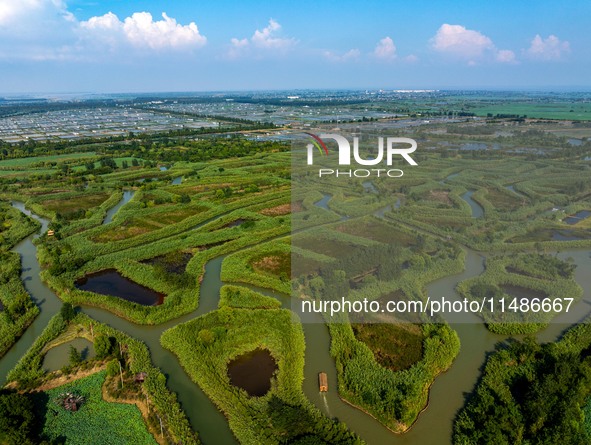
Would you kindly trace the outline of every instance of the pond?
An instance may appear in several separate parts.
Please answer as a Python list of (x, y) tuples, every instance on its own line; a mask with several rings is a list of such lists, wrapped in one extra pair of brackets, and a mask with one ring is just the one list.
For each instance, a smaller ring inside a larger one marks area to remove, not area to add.
[(242, 355), (232, 360), (228, 365), (228, 374), (231, 384), (237, 387), (244, 389), (250, 396), (259, 397), (264, 395), (271, 389), (271, 379), (278, 368), (274, 358), (268, 350), (264, 349), (257, 349), (248, 353)]
[(173, 185), (180, 185), (182, 181), (183, 176), (179, 176), (179, 177), (174, 178), (171, 183)]
[(320, 200), (314, 203), (315, 206), (322, 208), (326, 210), (330, 210), (328, 206), (328, 203), (332, 197), (332, 195), (328, 194), (323, 194), (323, 198)]
[(471, 142), (469, 143), (465, 143), (460, 146), (460, 150), (465, 150), (469, 151), (478, 150), (486, 150), (488, 147), (488, 145), (484, 143), (475, 142)]
[(174, 252), (170, 254), (158, 256), (140, 261), (143, 264), (147, 264), (163, 268), (168, 274), (180, 274), (184, 272), (188, 263), (193, 256), (193, 253), (187, 252)]
[(569, 144), (573, 146), (580, 146), (583, 144), (583, 140), (582, 139), (570, 138), (569, 137), (568, 142)]
[(70, 347), (73, 346), (80, 353), (83, 360), (94, 357), (95, 353), (93, 343), (84, 338), (76, 338), (71, 341), (56, 346), (48, 350), (43, 359), (43, 368), (49, 372), (56, 371), (69, 364), (69, 357)]
[(365, 193), (366, 192), (377, 194), (378, 192), (377, 188), (375, 186), (371, 181), (366, 181), (362, 183)]
[(502, 284), (498, 286), (505, 292), (505, 293), (511, 297), (520, 299), (525, 298), (529, 300), (536, 298), (542, 299), (548, 296), (545, 292), (539, 290), (528, 288), (522, 286), (510, 284)]
[(587, 210), (582, 210), (573, 215), (570, 215), (563, 219), (563, 221), (567, 224), (572, 225), (576, 224), (582, 220), (587, 218), (591, 215), (591, 211)]
[(86, 275), (75, 282), (75, 286), (79, 289), (104, 295), (118, 297), (128, 301), (147, 306), (154, 306), (162, 304), (164, 299), (164, 295), (124, 277), (116, 269), (107, 269), (99, 272)]

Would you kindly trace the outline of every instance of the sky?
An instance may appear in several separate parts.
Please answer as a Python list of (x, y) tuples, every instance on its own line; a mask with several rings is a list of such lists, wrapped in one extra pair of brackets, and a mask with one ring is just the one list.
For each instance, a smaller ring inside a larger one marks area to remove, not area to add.
[(591, 49), (588, 26), (591, 15), (591, 2), (575, 0), (567, 2), (541, 0), (505, 1), (432, 0), (396, 1), (276, 1), (114, 0), (0, 0), (0, 94), (79, 92), (97, 93), (322, 89), (551, 89), (589, 90), (591, 86)]

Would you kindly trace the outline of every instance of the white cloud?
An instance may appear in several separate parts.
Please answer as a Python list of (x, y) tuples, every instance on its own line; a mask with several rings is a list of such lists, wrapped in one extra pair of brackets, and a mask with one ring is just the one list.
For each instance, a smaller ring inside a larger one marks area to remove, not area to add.
[(505, 63), (513, 63), (516, 61), (516, 57), (514, 52), (510, 50), (498, 50), (495, 57), (498, 62)]
[(73, 29), (75, 20), (72, 14), (66, 10), (65, 4), (60, 0), (0, 0), (0, 59), (28, 59), (35, 60), (64, 59), (69, 51), (67, 47), (76, 39)]
[(29, 19), (43, 13), (49, 18), (53, 15), (60, 15), (67, 20), (71, 20), (73, 16), (66, 10), (66, 6), (64, 2), (60, 0), (0, 0), (0, 26), (4, 27), (6, 26), (11, 27), (20, 21)]
[(231, 38), (230, 47), (226, 55), (229, 58), (237, 58), (243, 56), (254, 54), (259, 57), (264, 53), (285, 53), (294, 47), (297, 43), (296, 39), (277, 36), (281, 29), (281, 25), (277, 21), (270, 19), (268, 25), (261, 30), (256, 30), (250, 39), (246, 38), (239, 39), (237, 38)]
[(480, 61), (489, 59), (504, 63), (510, 63), (515, 62), (515, 54), (509, 50), (501, 50), (497, 49), (492, 40), (487, 36), (477, 31), (468, 29), (461, 25), (457, 25), (443, 24), (438, 30), (434, 37), (430, 41), (431, 47), (437, 52), (468, 61), (468, 65), (475, 65)]
[(494, 45), (491, 39), (477, 31), (467, 29), (463, 26), (459, 25), (455, 25), (443, 24), (439, 29), (436, 34), (431, 40), (432, 48), (439, 52), (451, 54), (466, 58), (472, 58), (480, 56), (487, 50), (493, 49)]
[(342, 54), (337, 54), (333, 52), (329, 51), (324, 51), (323, 56), (328, 60), (332, 62), (342, 62), (353, 61), (358, 60), (362, 53), (357, 49), (352, 49)]
[(116, 52), (127, 57), (134, 51), (177, 50), (188, 50), (201, 47), (206, 44), (206, 37), (201, 35), (194, 21), (184, 26), (163, 12), (161, 20), (154, 20), (148, 12), (137, 12), (122, 20), (110, 12), (101, 16), (92, 17), (85, 21), (80, 21), (69, 11), (63, 0), (0, 0), (0, 59), (60, 60), (67, 59), (92, 59), (107, 51), (111, 54)]
[(388, 36), (379, 41), (374, 50), (374, 56), (379, 59), (386, 60), (391, 60), (395, 59), (397, 55), (396, 53), (397, 49), (392, 39)]
[(18, 37), (28, 39), (32, 39), (44, 33), (51, 34), (49, 31), (56, 31), (56, 27), (60, 26), (65, 22), (75, 22), (74, 16), (68, 11), (64, 2), (60, 0), (0, 0), (0, 35), (5, 35), (9, 37)]
[(175, 19), (168, 17), (167, 13), (162, 13), (162, 20), (155, 21), (150, 13), (144, 12), (137, 12), (121, 21), (115, 14), (110, 12), (102, 16), (93, 17), (86, 21), (80, 22), (80, 29), (90, 33), (82, 36), (105, 41), (115, 45), (121, 42), (128, 43), (137, 48), (147, 48), (155, 50), (170, 49), (180, 49), (197, 48), (205, 45), (207, 39), (199, 33), (197, 25), (193, 22), (187, 25), (180, 25)]
[(21, 15), (32, 10), (38, 9), (41, 5), (39, 0), (22, 0), (18, 2), (11, 0), (0, 0), (0, 25), (4, 26)]
[(530, 58), (540, 60), (559, 60), (566, 54), (570, 52), (570, 45), (568, 41), (562, 41), (554, 35), (549, 35), (545, 40), (538, 34), (532, 39), (530, 47), (526, 51), (526, 53)]

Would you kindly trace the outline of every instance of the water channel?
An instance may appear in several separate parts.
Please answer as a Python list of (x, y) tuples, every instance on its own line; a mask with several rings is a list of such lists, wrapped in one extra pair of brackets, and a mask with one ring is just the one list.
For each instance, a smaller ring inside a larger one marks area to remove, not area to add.
[(473, 219), (474, 218), (482, 218), (484, 215), (484, 211), (482, 207), (471, 197), (474, 193), (474, 191), (473, 190), (469, 190), (462, 195), (462, 199), (468, 203), (471, 209)]
[(113, 218), (120, 208), (124, 205), (131, 200), (135, 193), (133, 190), (123, 191), (123, 196), (121, 200), (113, 207), (107, 211), (103, 224), (107, 224), (112, 222)]
[[(466, 394), (472, 391), (488, 354), (507, 337), (490, 333), (475, 315), (467, 322), (465, 313), (460, 319), (451, 315), (445, 317), (460, 336), (461, 350), (450, 369), (436, 379), (430, 390), (429, 405), (409, 432), (399, 435), (392, 433), (368, 415), (342, 401), (336, 391), (336, 367), (329, 353), (330, 339), (327, 327), (321, 323), (303, 324), (306, 341), (303, 393), (323, 412), (344, 422), (370, 445), (393, 444), (440, 444), (451, 443), (452, 423), (458, 409), (463, 406)], [(168, 387), (175, 392), (193, 427), (205, 445), (237, 443), (224, 417), (196, 384), (191, 381), (173, 354), (160, 346), (159, 338), (164, 330), (216, 309), (219, 301), (219, 289), (223, 284), (219, 278), (224, 255), (211, 260), (206, 264), (204, 277), (201, 285), (199, 308), (194, 312), (157, 326), (141, 326), (122, 319), (103, 309), (84, 306), (81, 310), (91, 317), (143, 341), (149, 348), (154, 363), (167, 377)], [(40, 314), (17, 342), (0, 361), (0, 381), (5, 380), (7, 374), (40, 334), (52, 316), (59, 311), (62, 302), (39, 278), (40, 269), (33, 240), (40, 235), (34, 234), (19, 243), (13, 250), (20, 254), (22, 263), (21, 277), (27, 290), (41, 310)], [(576, 278), (585, 291), (582, 301), (574, 304), (569, 313), (558, 316), (555, 322), (537, 336), (540, 341), (554, 341), (571, 325), (584, 319), (591, 311), (591, 275), (587, 272), (591, 267), (588, 248), (561, 252), (560, 258), (572, 257), (577, 265)], [(436, 297), (458, 298), (454, 288), (459, 281), (478, 275), (484, 270), (484, 257), (468, 249), (465, 272), (437, 280), (427, 286), (429, 296)], [(291, 308), (289, 296), (249, 286), (253, 289), (280, 300), (284, 308)], [(329, 393), (318, 393), (317, 374), (322, 371), (328, 373)], [(48, 221), (31, 214), (22, 203), (12, 203), (15, 207), (41, 222), (41, 234), (47, 230)], [(328, 209), (329, 194), (315, 205)]]

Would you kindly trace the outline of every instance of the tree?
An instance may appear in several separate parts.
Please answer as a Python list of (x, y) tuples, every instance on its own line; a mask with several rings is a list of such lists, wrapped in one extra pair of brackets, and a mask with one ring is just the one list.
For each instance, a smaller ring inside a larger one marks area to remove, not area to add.
[(10, 444), (31, 445), (39, 442), (33, 433), (36, 422), (34, 412), (33, 402), (25, 394), (11, 393), (4, 393), (0, 395), (0, 442)]
[(62, 306), (60, 310), (60, 314), (63, 320), (67, 323), (71, 321), (75, 316), (75, 312), (74, 308), (71, 303), (65, 302)]
[(114, 360), (109, 361), (107, 365), (106, 371), (108, 376), (112, 377), (118, 375), (120, 370), (120, 362), (116, 359), (112, 359)]
[(114, 348), (114, 344), (113, 339), (103, 334), (101, 334), (95, 338), (94, 343), (94, 347), (97, 359), (103, 359), (111, 355)]
[(69, 352), (69, 359), (70, 365), (75, 366), (81, 363), (82, 362), (82, 358), (81, 354), (74, 346), (70, 345)]

